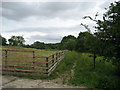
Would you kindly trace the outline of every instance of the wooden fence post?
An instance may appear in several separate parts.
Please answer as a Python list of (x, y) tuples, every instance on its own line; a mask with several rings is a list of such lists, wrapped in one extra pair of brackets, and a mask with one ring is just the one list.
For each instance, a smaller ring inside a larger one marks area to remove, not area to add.
[(62, 58), (62, 50), (61, 52), (61, 60)]
[(34, 66), (35, 61), (34, 63), (35, 60), (35, 51), (33, 51), (33, 61), (32, 66), (33, 64), (33, 69), (35, 69)]
[(61, 55), (61, 52), (59, 52), (58, 55), (58, 59), (60, 62), (61, 57), (60, 53)]
[(52, 63), (54, 63), (54, 53), (52, 56)]
[(7, 66), (7, 50), (5, 50), (5, 69)]
[(34, 50), (33, 53), (33, 64), (34, 64), (35, 52)]
[(96, 56), (94, 52), (93, 61), (93, 67), (95, 70), (95, 66)]
[(59, 53), (59, 61), (60, 59), (60, 51)]
[(49, 68), (48, 70), (49, 67), (48, 62), (48, 57), (46, 57), (46, 66), (47, 70), (46, 68), (47, 76), (49, 72), (48, 73)]
[(58, 53), (56, 53), (56, 62), (58, 58)]
[(61, 54), (62, 60), (64, 56), (63, 52), (64, 53), (62, 50)]

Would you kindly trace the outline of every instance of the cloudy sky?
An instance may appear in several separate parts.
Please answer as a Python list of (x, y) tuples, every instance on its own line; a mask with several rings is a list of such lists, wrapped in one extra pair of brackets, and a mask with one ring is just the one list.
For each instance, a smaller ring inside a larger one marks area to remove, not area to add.
[(29, 2), (24, 0), (24, 2), (18, 2), (11, 0), (14, 2), (0, 2), (0, 9), (1, 15), (0, 13), (0, 18), (2, 18), (2, 22), (0, 19), (0, 24), (2, 25), (2, 29), (1, 34), (2, 36), (8, 39), (13, 35), (19, 35), (24, 37), (26, 42), (26, 44), (31, 44), (36, 41), (39, 41), (47, 43), (56, 43), (60, 42), (63, 36), (72, 35), (76, 36), (77, 37), (80, 31), (81, 32), (86, 31), (81, 25), (80, 27), (80, 23), (82, 23), (90, 25), (92, 29), (92, 26), (96, 24), (88, 19), (82, 19), (83, 17), (87, 15), (88, 16), (94, 17), (97, 12), (99, 13), (98, 19), (102, 19), (102, 15), (105, 11), (104, 7), (105, 8), (109, 8), (108, 7), (111, 2), (114, 2), (114, 0), (105, 0), (93, 1), (93, 2), (86, 0), (88, 1), (70, 2), (39, 2)]

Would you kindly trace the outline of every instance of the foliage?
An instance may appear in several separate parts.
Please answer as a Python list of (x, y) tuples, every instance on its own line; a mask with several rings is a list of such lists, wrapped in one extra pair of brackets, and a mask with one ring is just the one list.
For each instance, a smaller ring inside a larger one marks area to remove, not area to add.
[(5, 42), (7, 42), (6, 38), (5, 38), (0, 35), (0, 46), (3, 45), (4, 46), (8, 44)]
[(73, 35), (69, 35), (64, 37), (63, 38), (61, 41), (60, 48), (63, 49), (74, 50), (76, 46), (76, 37), (72, 36)]
[(16, 46), (22, 46), (23, 45), (25, 41), (23, 37), (24, 36), (13, 36), (7, 41), (9, 41), (9, 45)]
[(48, 43), (46, 44), (45, 45), (45, 49), (61, 49), (59, 48), (60, 44), (61, 43), (54, 43), (56, 44)]
[[(94, 19), (89, 16), (85, 16), (84, 19), (89, 18), (91, 20), (96, 22), (97, 26), (95, 27), (97, 32), (95, 33), (94, 34), (94, 38), (93, 38), (94, 40), (93, 41), (94, 47), (91, 47), (92, 53), (94, 53), (94, 55), (98, 54), (105, 57), (104, 60), (112, 60), (112, 63), (118, 67), (118, 71), (120, 72), (120, 66), (119, 68), (120, 62), (120, 51), (119, 53), (120, 47), (120, 30), (119, 32), (120, 28), (120, 12), (119, 14), (120, 10), (120, 1), (114, 3), (110, 3), (112, 4), (109, 6), (109, 8), (105, 14), (103, 16), (103, 20), (96, 20), (96, 16), (98, 16), (96, 13), (95, 19)], [(90, 31), (90, 28), (89, 30), (88, 25), (80, 24), (83, 26), (89, 31)]]
[(35, 42), (30, 46), (37, 49), (45, 49), (45, 47), (44, 42), (41, 42), (37, 41)]
[(109, 10), (105, 13), (103, 17), (103, 22), (102, 20), (98, 20), (97, 23), (98, 26), (96, 28), (98, 32), (96, 33), (95, 34), (98, 39), (99, 39), (102, 44), (102, 45), (101, 49), (105, 51), (101, 52), (103, 53), (99, 53), (101, 54), (112, 61), (114, 65), (118, 66), (119, 70), (120, 70), (119, 66), (120, 64), (120, 1), (117, 2), (113, 3), (111, 3), (110, 7), (109, 5)]
[(77, 36), (77, 41), (76, 50), (80, 52), (89, 52), (93, 46), (94, 45), (92, 45), (94, 41), (90, 39), (93, 39), (94, 37), (91, 33), (87, 32), (80, 32), (78, 38)]

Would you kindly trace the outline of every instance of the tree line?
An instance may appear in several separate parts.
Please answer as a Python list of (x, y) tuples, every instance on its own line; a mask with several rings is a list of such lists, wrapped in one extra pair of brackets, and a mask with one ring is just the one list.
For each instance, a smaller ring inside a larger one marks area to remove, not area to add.
[(86, 52), (90, 50), (88, 49), (90, 49), (88, 44), (90, 43), (90, 37), (94, 37), (92, 33), (91, 35), (90, 33), (86, 31), (87, 32), (80, 32), (78, 37), (76, 39), (76, 37), (72, 35), (64, 36), (61, 41), (60, 43), (54, 43), (56, 44), (50, 43), (46, 43), (38, 41), (37, 41), (30, 45), (25, 45), (24, 42), (25, 44), (25, 40), (23, 36), (11, 36), (10, 40), (9, 38), (8, 41), (8, 45), (7, 43), (7, 39), (3, 37), (0, 35), (0, 38), (2, 42), (1, 41), (0, 45), (6, 46), (4, 45), (15, 46), (23, 46), (29, 48), (44, 49), (66, 49), (72, 51), (72, 50), (81, 51), (85, 52), (86, 50)]
[[(88, 26), (89, 25), (80, 24), (85, 27), (88, 31), (84, 32), (80, 32), (78, 36), (79, 37), (76, 37), (72, 35), (70, 35), (63, 37), (60, 43), (52, 44), (46, 44), (43, 42), (41, 42), (37, 41), (30, 45), (24, 45), (25, 40), (24, 39), (22, 36), (13, 36), (7, 41), (9, 41), (9, 45), (15, 46), (19, 45), (30, 48), (45, 49), (63, 49), (74, 50), (80, 52), (88, 52), (93, 53), (94, 63), (97, 56), (97, 55), (104, 56), (104, 58), (103, 60), (111, 61), (112, 63), (112, 64), (116, 65), (118, 69), (118, 73), (120, 73), (120, 66), (119, 68), (120, 62), (120, 1), (116, 1), (118, 2), (111, 3), (109, 7), (105, 13), (103, 14), (103, 18), (102, 20), (98, 20), (95, 18), (99, 15), (97, 14), (96, 13), (94, 20), (93, 18), (89, 16), (85, 16), (84, 19), (88, 18), (93, 21), (97, 23), (96, 24), (95, 28), (96, 32), (92, 33)], [(7, 45), (6, 43), (6, 39), (4, 37), (0, 36), (1, 41), (2, 40), (0, 44), (3, 45)]]

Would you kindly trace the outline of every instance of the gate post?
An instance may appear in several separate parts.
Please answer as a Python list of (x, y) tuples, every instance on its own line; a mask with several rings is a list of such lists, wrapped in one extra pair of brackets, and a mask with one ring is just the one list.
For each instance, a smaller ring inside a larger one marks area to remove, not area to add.
[(56, 53), (56, 62), (58, 59), (58, 53)]
[(33, 61), (32, 66), (33, 64), (33, 68), (34, 70), (34, 65), (35, 61), (34, 63), (35, 59), (34, 61), (35, 57), (35, 51), (33, 51)]
[(7, 50), (5, 50), (5, 68), (7, 68)]
[[(35, 51), (33, 51), (33, 61), (34, 61), (35, 55)], [(34, 64), (34, 62), (32, 63)]]
[(54, 53), (52, 56), (52, 63), (54, 63)]
[(49, 69), (48, 64), (48, 57), (46, 57), (46, 69), (47, 67), (46, 71), (47, 77), (49, 72), (47, 71), (49, 70), (48, 67)]

